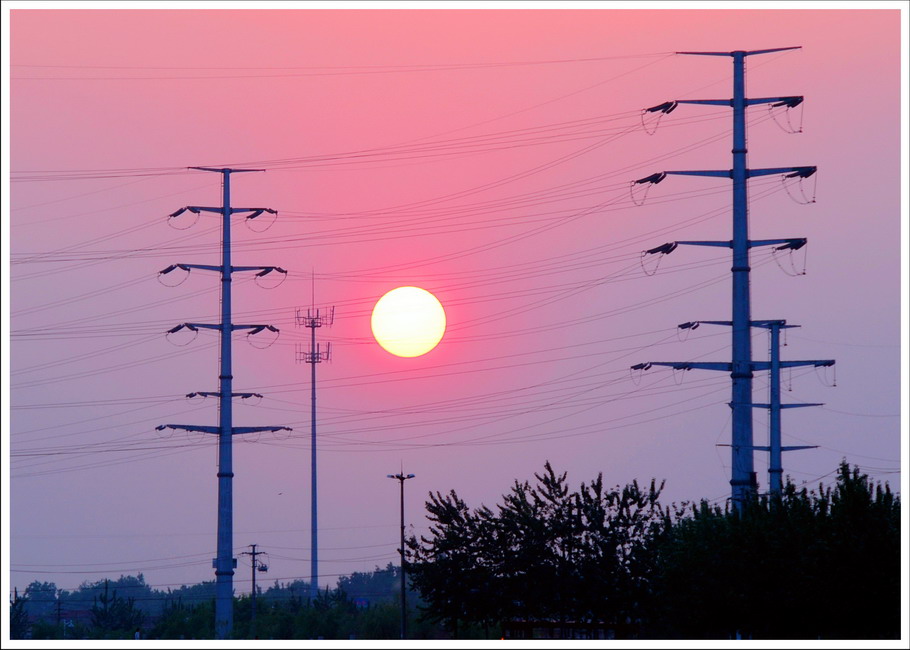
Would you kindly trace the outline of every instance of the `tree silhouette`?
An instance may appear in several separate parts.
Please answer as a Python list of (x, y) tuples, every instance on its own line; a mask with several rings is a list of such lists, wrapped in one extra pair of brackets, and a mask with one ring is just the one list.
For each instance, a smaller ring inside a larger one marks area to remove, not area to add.
[(135, 607), (135, 600), (131, 597), (125, 599), (117, 595), (116, 589), (109, 593), (108, 581), (105, 581), (104, 593), (98, 596), (92, 608), (92, 625), (103, 637), (112, 633), (121, 633), (130, 632), (141, 627), (144, 617), (143, 613)]

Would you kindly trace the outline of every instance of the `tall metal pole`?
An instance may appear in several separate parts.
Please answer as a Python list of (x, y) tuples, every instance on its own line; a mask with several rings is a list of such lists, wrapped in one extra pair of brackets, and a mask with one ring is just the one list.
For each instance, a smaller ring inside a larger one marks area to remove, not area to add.
[[(783, 409), (821, 406), (821, 403), (781, 403), (780, 379), (781, 369), (805, 366), (823, 367), (834, 366), (834, 360), (809, 360), (781, 361), (780, 356), (780, 331), (800, 326), (787, 324), (786, 320), (763, 320), (752, 322), (753, 326), (768, 329), (770, 334), (770, 348), (768, 368), (770, 374), (769, 381), (769, 404), (752, 404), (756, 408), (767, 408), (769, 412), (769, 442), (768, 447), (755, 446), (756, 450), (765, 450), (769, 452), (769, 494), (780, 495), (782, 491), (782, 452), (791, 451), (817, 448), (815, 445), (782, 446), (781, 414)], [(754, 363), (753, 367), (761, 369), (765, 364)]]
[(327, 343), (325, 350), (320, 349), (316, 342), (315, 332), (316, 328), (331, 325), (334, 318), (334, 306), (324, 314), (313, 306), (304, 318), (301, 313), (301, 309), (297, 309), (296, 320), (298, 325), (302, 325), (311, 329), (311, 338), (309, 350), (304, 352), (298, 345), (297, 353), (297, 360), (311, 364), (311, 546), (311, 565), (310, 596), (313, 600), (319, 596), (318, 565), (318, 506), (317, 453), (316, 378), (316, 364), (331, 359), (331, 343)]
[[(748, 451), (769, 451), (769, 493), (780, 494), (782, 485), (782, 452), (816, 448), (812, 445), (782, 446), (781, 425), (781, 409), (822, 405), (817, 403), (791, 404), (782, 404), (780, 393), (780, 372), (782, 368), (802, 367), (806, 366), (825, 367), (834, 365), (834, 360), (791, 360), (781, 361), (780, 356), (780, 330), (799, 326), (788, 325), (785, 320), (757, 320), (750, 323), (751, 327), (769, 329), (771, 337), (770, 361), (754, 361), (750, 363), (751, 370), (770, 371), (769, 385), (769, 403), (749, 403), (749, 408), (761, 408), (769, 410), (769, 444), (765, 446), (752, 445)], [(646, 364), (639, 364), (632, 368), (642, 368), (654, 365), (670, 366), (676, 369), (688, 369), (695, 368), (721, 370), (732, 368), (732, 364), (705, 362), (650, 362)], [(703, 324), (733, 326), (732, 321), (696, 321), (679, 324), (679, 329), (694, 329)], [(743, 502), (737, 502), (740, 508)]]
[(780, 336), (780, 330), (785, 321), (778, 321), (771, 324), (769, 328), (771, 340), (770, 359), (769, 441), (769, 491), (773, 494), (780, 494), (782, 486), (781, 412), (780, 377), (780, 352), (779, 348)]
[(402, 640), (407, 638), (407, 620), (406, 597), (406, 566), (405, 547), (404, 498), (404, 482), (408, 479), (414, 478), (415, 474), (410, 474), (404, 475), (403, 472), (395, 475), (387, 475), (387, 477), (399, 480), (400, 484), (400, 550), (401, 560), (400, 577), (401, 581), (400, 588), (400, 607), (401, 611), (400, 636)]
[(220, 213), (222, 217), (222, 260), (220, 266), (195, 264), (174, 264), (159, 273), (163, 275), (180, 268), (188, 272), (194, 268), (221, 274), (221, 319), (218, 324), (200, 323), (183, 323), (169, 330), (168, 335), (185, 328), (195, 332), (201, 328), (218, 330), (220, 337), (219, 391), (190, 393), (186, 396), (218, 396), (218, 426), (172, 424), (158, 425), (157, 429), (171, 428), (218, 435), (218, 464), (217, 553), (213, 563), (216, 579), (215, 616), (215, 638), (230, 639), (233, 627), (233, 578), (236, 561), (232, 554), (232, 439), (233, 435), (266, 431), (290, 430), (281, 426), (234, 427), (232, 423), (232, 398), (237, 397), (246, 398), (257, 394), (251, 393), (234, 393), (232, 389), (232, 369), (231, 348), (232, 332), (244, 328), (254, 334), (266, 329), (278, 333), (278, 329), (270, 325), (235, 325), (232, 321), (231, 290), (233, 272), (258, 271), (258, 277), (275, 271), (286, 275), (287, 271), (275, 266), (231, 266), (231, 215), (238, 213), (249, 213), (246, 219), (253, 219), (265, 212), (278, 214), (270, 208), (232, 208), (230, 201), (230, 173), (260, 171), (264, 170), (193, 167), (192, 169), (221, 173), (223, 181), (223, 199), (221, 207), (187, 206), (168, 216), (174, 218), (187, 211), (197, 214), (204, 212)]
[(232, 554), (233, 533), (232, 528), (232, 393), (231, 335), (233, 331), (231, 305), (231, 246), (230, 169), (223, 169), (223, 203), (221, 293), (219, 427), (218, 502), (215, 621), (216, 625), (216, 639), (229, 639), (233, 626), (233, 588), (234, 560)]
[(405, 533), (404, 512), (404, 480), (400, 480), (400, 543), (401, 565), (400, 575), (401, 621), (401, 639), (406, 639), (407, 636), (406, 627), (407, 618), (406, 613), (406, 580), (405, 576), (406, 570), (406, 561), (404, 549), (404, 537)]
[[(317, 516), (317, 458), (316, 435), (316, 362), (311, 364), (311, 583), (310, 588), (311, 596), (314, 600), (319, 594), (318, 573), (318, 539)], [(311, 328), (311, 350), (316, 352), (315, 334), (316, 326)]]
[(752, 357), (750, 329), (749, 238), (748, 232), (745, 104), (745, 51), (733, 51), (734, 72), (733, 121), (733, 166), (732, 170), (733, 200), (732, 335), (732, 448), (731, 492), (735, 503), (743, 504), (755, 488), (753, 454), (753, 434), (751, 409), (752, 395)]

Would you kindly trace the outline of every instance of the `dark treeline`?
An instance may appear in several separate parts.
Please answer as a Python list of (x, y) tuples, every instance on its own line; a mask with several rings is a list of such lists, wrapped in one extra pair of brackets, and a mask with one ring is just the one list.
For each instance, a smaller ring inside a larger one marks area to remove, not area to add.
[[(533, 483), (516, 481), (497, 506), (471, 508), (454, 493), (431, 493), (426, 504), (430, 534), (408, 540), (409, 613), (408, 636), (415, 639), (476, 638), (800, 639), (900, 639), (900, 499), (888, 488), (842, 462), (833, 484), (801, 489), (788, 481), (779, 497), (758, 497), (740, 511), (703, 502), (662, 507), (659, 500), (663, 485), (606, 487), (601, 476), (575, 489), (547, 463)], [(148, 586), (142, 575), (86, 583), (73, 592), (58, 590), (53, 583), (34, 582), (11, 601), (11, 638), (131, 638), (138, 627), (150, 639), (210, 639), (214, 632), (214, 582), (161, 592)], [(249, 595), (234, 599), (234, 639), (397, 639), (400, 633), (399, 568), (389, 564), (385, 569), (342, 577), (337, 587), (309, 600), (309, 584), (301, 580), (257, 590), (255, 628)]]
[[(210, 639), (214, 637), (214, 581), (161, 591), (146, 584), (143, 575), (122, 576), (117, 580), (86, 582), (74, 591), (56, 589), (56, 584), (36, 581), (27, 586), (23, 593), (15, 592), (11, 605), (10, 631), (12, 639), (132, 639), (138, 628), (143, 639)], [(314, 599), (309, 598), (310, 586), (308, 581), (276, 582), (267, 588), (257, 585), (255, 627), (252, 618), (252, 599), (247, 595), (234, 598), (233, 639), (363, 639), (398, 638), (400, 627), (400, 568), (390, 564), (386, 568), (339, 577), (337, 589), (323, 591)], [(436, 625), (415, 621), (411, 623), (415, 638), (433, 638), (441, 633)], [(408, 594), (413, 603), (419, 600), (418, 594)]]
[(900, 639), (900, 502), (885, 483), (883, 487), (843, 462), (832, 485), (807, 491), (788, 482), (778, 498), (759, 497), (740, 513), (705, 502), (662, 508), (659, 501), (662, 485), (605, 488), (601, 476), (571, 492), (565, 476), (547, 465), (534, 484), (516, 481), (497, 507), (470, 508), (453, 492), (431, 494), (427, 506), (431, 527), (428, 536), (409, 539), (410, 577), (424, 601), (423, 616), (444, 626), (454, 636), (473, 634), (499, 638), (564, 637), (666, 639)]

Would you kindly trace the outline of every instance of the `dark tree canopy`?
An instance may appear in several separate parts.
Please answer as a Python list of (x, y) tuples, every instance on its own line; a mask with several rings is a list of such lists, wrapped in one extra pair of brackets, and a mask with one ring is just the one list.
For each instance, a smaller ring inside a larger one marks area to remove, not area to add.
[(423, 616), (446, 625), (455, 636), (468, 625), (498, 635), (520, 625), (526, 629), (535, 622), (564, 630), (583, 628), (618, 637), (682, 639), (856, 639), (894, 639), (900, 637), (900, 502), (887, 485), (875, 484), (857, 469), (841, 463), (834, 486), (821, 485), (815, 490), (799, 489), (788, 481), (779, 497), (758, 497), (740, 512), (703, 502), (662, 509), (658, 501), (662, 485), (605, 488), (602, 475), (571, 492), (566, 479), (547, 463), (533, 483), (516, 481), (498, 506), (471, 508), (454, 493), (430, 493), (426, 506), (431, 525), (429, 535), (408, 540), (411, 582), (424, 598)]
[(431, 494), (426, 506), (431, 524), (429, 535), (408, 540), (411, 581), (428, 603), (423, 611), (429, 619), (446, 623), (454, 634), (460, 622), (498, 629), (506, 621), (572, 621), (619, 628), (638, 618), (649, 588), (645, 567), (651, 564), (649, 540), (659, 533), (664, 521), (658, 500), (662, 487), (653, 483), (644, 491), (637, 483), (606, 490), (601, 476), (573, 492), (569, 488), (565, 473), (557, 474), (548, 462), (534, 484), (516, 481), (495, 511), (485, 506), (472, 510), (453, 492)]
[(875, 485), (868, 477), (844, 463), (839, 467), (834, 487), (821, 485), (815, 490), (798, 489), (791, 483), (786, 484), (779, 499), (764, 498), (751, 504), (741, 516), (703, 503), (676, 519), (659, 546), (659, 560), (656, 577), (659, 589), (654, 627), (660, 635), (673, 638), (727, 638), (734, 633), (757, 639), (899, 639), (900, 619), (900, 502), (887, 485)]

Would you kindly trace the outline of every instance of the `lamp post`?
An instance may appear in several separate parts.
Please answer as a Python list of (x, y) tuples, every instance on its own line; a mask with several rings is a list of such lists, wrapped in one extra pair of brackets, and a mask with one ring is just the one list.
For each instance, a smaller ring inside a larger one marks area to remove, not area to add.
[(406, 565), (404, 545), (404, 534), (405, 530), (404, 517), (404, 481), (415, 477), (414, 473), (405, 475), (403, 472), (395, 475), (387, 475), (388, 478), (400, 480), (400, 518), (401, 523), (400, 542), (401, 568), (400, 572), (401, 576), (401, 630), (400, 634), (402, 640), (406, 638), (406, 593), (405, 570)]

